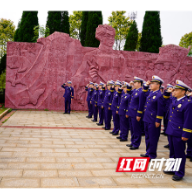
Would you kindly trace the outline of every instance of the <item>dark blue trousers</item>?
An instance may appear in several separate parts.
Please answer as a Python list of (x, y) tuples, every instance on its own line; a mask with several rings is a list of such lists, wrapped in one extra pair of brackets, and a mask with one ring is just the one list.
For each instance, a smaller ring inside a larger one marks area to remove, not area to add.
[(141, 126), (142, 134), (145, 134), (144, 127), (143, 116), (140, 121)]
[(71, 101), (65, 99), (65, 113), (70, 113), (71, 109), (70, 104), (71, 106)]
[(131, 132), (131, 139), (132, 137), (131, 144), (135, 147), (139, 147), (141, 142), (142, 133), (141, 124), (141, 120), (138, 122), (136, 119), (136, 117), (129, 117), (130, 119), (130, 126), (132, 131)]
[(120, 115), (120, 132), (121, 130), (120, 135), (121, 139), (126, 140), (127, 140), (128, 136), (129, 126), (129, 122), (128, 118), (125, 117), (125, 115)]
[(92, 104), (90, 104), (90, 101), (87, 101), (88, 105), (88, 116), (91, 117), (92, 117), (93, 112), (92, 108)]
[(191, 136), (187, 141), (187, 150), (186, 153), (187, 151), (187, 156), (188, 156), (192, 157), (192, 134)]
[(120, 129), (120, 119), (119, 114), (116, 114), (116, 110), (112, 110), (113, 121), (114, 125), (113, 133), (118, 134)]
[(180, 177), (183, 177), (185, 174), (185, 165), (186, 159), (185, 150), (186, 142), (182, 141), (181, 137), (177, 137), (169, 135), (168, 136), (169, 145), (170, 153), (170, 158), (182, 158), (182, 160), (180, 166), (179, 171), (176, 171), (175, 174), (176, 175)]
[(104, 107), (105, 119), (104, 117), (105, 123), (105, 127), (106, 129), (110, 129), (111, 127), (111, 122), (112, 114), (112, 110), (110, 110), (106, 107)]
[(157, 156), (157, 145), (159, 140), (161, 128), (161, 123), (160, 125), (157, 129), (155, 126), (155, 122), (153, 123), (144, 122), (145, 135), (146, 151), (146, 156), (147, 154), (150, 158), (155, 159)]
[(168, 118), (163, 117), (165, 118), (163, 118), (164, 128), (164, 133), (166, 131), (168, 123)]
[(95, 107), (95, 104), (92, 105), (93, 111), (94, 120), (97, 121), (98, 111), (98, 106)]
[(104, 108), (101, 108), (101, 106), (98, 106), (99, 112), (99, 123), (102, 124), (103, 124), (104, 118)]

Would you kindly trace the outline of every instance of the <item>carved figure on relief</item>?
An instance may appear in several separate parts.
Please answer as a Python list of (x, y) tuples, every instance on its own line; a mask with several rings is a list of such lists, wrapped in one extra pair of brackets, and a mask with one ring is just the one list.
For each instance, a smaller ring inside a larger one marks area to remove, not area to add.
[[(76, 90), (76, 95), (75, 99), (79, 100), (80, 103), (85, 101), (85, 95), (84, 86), (89, 83), (89, 81), (97, 82), (101, 81), (105, 83), (110, 79), (117, 80), (115, 79), (120, 79), (124, 80), (125, 76), (125, 72), (126, 71), (121, 69), (125, 69), (124, 61), (124, 57), (121, 53), (121, 51), (116, 51), (112, 49), (115, 39), (114, 40), (115, 34), (115, 29), (108, 25), (99, 25), (96, 30), (96, 37), (100, 42), (99, 48), (89, 52), (84, 55), (83, 60), (79, 68), (75, 74), (72, 78), (72, 81), (74, 85), (74, 89)], [(122, 75), (123, 70), (124, 72)]]

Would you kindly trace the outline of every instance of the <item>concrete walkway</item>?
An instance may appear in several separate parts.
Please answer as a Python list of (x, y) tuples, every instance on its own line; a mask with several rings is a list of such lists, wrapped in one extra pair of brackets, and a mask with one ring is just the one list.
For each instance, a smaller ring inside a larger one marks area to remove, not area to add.
[[(119, 157), (139, 157), (141, 153), (145, 153), (145, 144), (143, 136), (141, 147), (137, 150), (133, 151), (125, 146), (130, 140), (130, 134), (128, 142), (119, 142), (116, 137), (109, 134), (109, 131), (101, 130), (89, 119), (85, 118), (87, 113), (78, 113), (74, 112), (70, 115), (65, 115), (61, 112), (39, 111), (16, 111), (0, 128), (0, 188), (20, 187), (33, 188), (37, 187), (40, 188), (63, 187), (86, 188), (90, 187), (105, 188), (173, 188), (192, 187), (192, 163), (187, 158), (186, 167), (186, 174), (183, 180), (179, 182), (173, 182), (170, 175), (165, 175), (161, 172), (155, 171), (154, 174), (162, 174), (165, 178), (131, 178), (132, 173), (128, 173), (116, 172), (117, 164)], [(163, 147), (167, 142), (167, 138), (161, 135), (158, 147), (158, 158), (168, 158), (169, 151)], [(10, 126), (22, 126), (22, 128), (15, 128)], [(145, 174), (152, 174), (148, 170)], [(46, 128), (50, 126), (55, 128)]]

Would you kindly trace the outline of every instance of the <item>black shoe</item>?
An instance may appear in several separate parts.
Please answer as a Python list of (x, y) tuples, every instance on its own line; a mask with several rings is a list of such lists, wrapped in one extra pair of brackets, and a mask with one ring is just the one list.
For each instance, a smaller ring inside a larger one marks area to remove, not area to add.
[(192, 162), (192, 156), (190, 159), (190, 162)]
[(124, 142), (128, 140), (126, 139), (127, 140), (122, 139), (120, 139), (120, 142)]
[(173, 175), (176, 174), (172, 171), (167, 171), (163, 170), (164, 173), (169, 175)]
[(98, 122), (96, 120), (92, 120), (92, 122)]
[(118, 133), (112, 133), (112, 135), (118, 135)]
[(169, 144), (167, 145), (165, 145), (164, 148), (169, 148)]
[(134, 145), (130, 144), (125, 145), (128, 147), (132, 147)]
[(89, 118), (93, 118), (90, 116), (86, 117)]
[(130, 150), (135, 150), (139, 148), (140, 147), (136, 147), (132, 146), (131, 148), (130, 146)]
[(111, 134), (113, 134), (113, 130), (112, 132), (108, 132)]
[(89, 116), (86, 116), (87, 119)]
[(119, 137), (115, 137), (118, 139), (121, 139), (120, 135)]
[(102, 127), (104, 129), (107, 127)]
[(105, 128), (105, 130), (111, 130), (109, 127), (109, 129)]
[(67, 114), (65, 111), (63, 114)]
[(144, 154), (140, 154), (141, 157), (150, 157), (148, 155)]
[(187, 156), (185, 157), (190, 159), (192, 157), (188, 155), (185, 155)]
[(183, 179), (183, 177), (180, 177), (176, 175), (173, 175), (172, 180), (177, 181), (179, 181)]
[(104, 124), (96, 123), (98, 126), (102, 126)]

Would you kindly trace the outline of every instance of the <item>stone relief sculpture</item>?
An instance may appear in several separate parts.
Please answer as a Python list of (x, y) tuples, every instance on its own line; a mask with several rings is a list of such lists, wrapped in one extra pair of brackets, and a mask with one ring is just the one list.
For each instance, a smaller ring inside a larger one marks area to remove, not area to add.
[(5, 102), (5, 107), (10, 107), (16, 109), (27, 109), (25, 108), (35, 109), (64, 110), (64, 102), (63, 98), (64, 90), (60, 86), (68, 80), (72, 81), (75, 90), (74, 97), (72, 104), (72, 110), (86, 110), (87, 108), (85, 85), (90, 81), (97, 82), (102, 81), (105, 83), (109, 80), (118, 80), (130, 82), (134, 76), (138, 76), (147, 81), (153, 75), (157, 75), (164, 79), (165, 84), (170, 83), (174, 84), (176, 79), (180, 79), (190, 86), (192, 86), (192, 58), (187, 56), (189, 50), (175, 45), (168, 45), (159, 48), (159, 54), (153, 53), (126, 51), (118, 51), (112, 49), (114, 43), (115, 33), (115, 29), (108, 25), (99, 25), (96, 31), (96, 37), (100, 42), (99, 48), (82, 47), (80, 41), (70, 38), (68, 34), (56, 32), (45, 38), (41, 38), (35, 43), (8, 42), (7, 47), (6, 85)]

